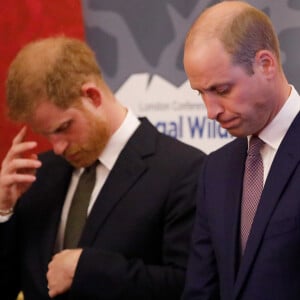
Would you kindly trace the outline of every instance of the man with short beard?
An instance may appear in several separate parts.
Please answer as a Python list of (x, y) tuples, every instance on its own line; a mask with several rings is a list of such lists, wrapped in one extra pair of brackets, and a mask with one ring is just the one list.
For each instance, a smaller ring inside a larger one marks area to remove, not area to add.
[[(26, 299), (38, 300), (56, 297), (60, 299), (145, 299), (179, 299), (183, 288), (189, 240), (194, 211), (194, 197), (198, 172), (204, 156), (202, 152), (160, 133), (144, 118), (139, 119), (129, 110), (119, 103), (103, 79), (93, 53), (83, 41), (65, 37), (52, 37), (28, 43), (18, 54), (10, 66), (7, 81), (7, 102), (10, 119), (22, 122), (49, 140), (54, 150), (38, 155), (33, 153), (38, 143), (26, 140), (26, 127), (22, 128), (14, 139), (11, 147), (3, 161), (0, 176), (0, 275), (1, 299), (14, 299), (21, 289)], [(96, 180), (85, 215), (86, 220), (77, 237), (68, 240), (65, 235), (76, 187), (83, 173), (94, 165)]]

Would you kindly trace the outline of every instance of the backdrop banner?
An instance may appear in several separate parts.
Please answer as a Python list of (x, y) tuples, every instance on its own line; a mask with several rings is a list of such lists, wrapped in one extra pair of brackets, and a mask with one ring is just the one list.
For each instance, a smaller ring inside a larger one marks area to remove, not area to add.
[[(139, 116), (147, 116), (160, 131), (193, 145), (208, 153), (230, 141), (234, 138), (215, 122), (207, 119), (206, 110), (200, 96), (190, 88), (182, 64), (184, 38), (191, 24), (202, 10), (211, 5), (220, 2), (212, 0), (154, 0), (150, 1), (142, 0), (113, 1), (107, 0), (65, 0), (59, 1), (37, 0), (12, 1), (1, 1), (0, 7), (2, 14), (0, 21), (0, 96), (2, 100), (0, 104), (1, 121), (0, 128), (0, 160), (2, 160), (10, 145), (13, 137), (19, 128), (7, 120), (5, 112), (5, 99), (4, 86), (8, 66), (18, 50), (30, 40), (55, 34), (63, 34), (86, 39), (95, 52), (105, 78), (116, 94), (118, 99), (133, 110)], [(290, 83), (300, 91), (300, 64), (298, 42), (300, 35), (300, 1), (294, 0), (271, 1), (267, 0), (249, 0), (248, 2), (267, 13), (271, 17), (279, 36), (283, 66)], [(49, 145), (45, 140), (30, 133), (28, 139), (38, 139), (40, 151), (48, 149)]]
[[(193, 145), (208, 153), (230, 141), (234, 138), (215, 122), (208, 119), (206, 115), (206, 110), (201, 98), (196, 92), (192, 91), (187, 81), (182, 62), (184, 39), (189, 28), (200, 12), (207, 7), (220, 1), (192, 0), (154, 0), (150, 1), (142, 0), (112, 1), (108, 0), (82, 0), (84, 14), (86, 38), (88, 42), (95, 50), (107, 81), (114, 89), (120, 101), (132, 108), (135, 113), (140, 116), (147, 116), (160, 131)], [(292, 0), (272, 1), (266, 0), (253, 0), (247, 2), (266, 12), (271, 18), (279, 35), (281, 45), (283, 66), (290, 82), (300, 91), (300, 70), (299, 47), (298, 41), (300, 36), (300, 0)]]

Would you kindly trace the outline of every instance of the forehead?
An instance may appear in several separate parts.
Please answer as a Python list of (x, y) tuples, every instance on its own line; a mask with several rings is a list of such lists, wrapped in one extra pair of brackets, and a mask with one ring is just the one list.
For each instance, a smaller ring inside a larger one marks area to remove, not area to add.
[(214, 39), (214, 40), (203, 41), (202, 43), (199, 41), (189, 45), (185, 48), (184, 59), (184, 65), (186, 73), (193, 89), (198, 87), (193, 85), (200, 85), (203, 89), (207, 88), (212, 85), (214, 85), (219, 81), (223, 82), (230, 79), (234, 75), (234, 71), (237, 66), (233, 66), (230, 55), (225, 51), (222, 45), (218, 40)]
[(49, 101), (41, 101), (36, 107), (30, 118), (28, 118), (27, 122), (32, 129), (37, 132), (44, 133), (50, 132), (54, 130), (58, 127), (64, 122), (71, 118), (74, 114), (76, 110), (74, 107), (72, 107), (65, 109), (61, 108)]

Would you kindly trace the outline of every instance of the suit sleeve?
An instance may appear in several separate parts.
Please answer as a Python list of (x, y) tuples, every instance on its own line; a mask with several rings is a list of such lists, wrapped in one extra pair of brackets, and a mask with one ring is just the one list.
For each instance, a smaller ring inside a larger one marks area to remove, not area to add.
[(187, 268), (186, 281), (184, 290), (182, 300), (194, 300), (198, 299), (205, 300), (220, 300), (219, 289), (219, 284), (216, 257), (213, 248), (209, 227), (208, 217), (209, 213), (205, 204), (206, 199), (205, 196), (205, 190), (204, 186), (205, 180), (205, 164), (204, 162), (198, 188), (196, 204), (197, 208), (196, 213), (195, 222), (192, 234), (192, 244)]
[(195, 209), (195, 196), (198, 177), (203, 156), (199, 155), (195, 156), (182, 163), (181, 171), (175, 176), (165, 202), (163, 214), (163, 221), (161, 225), (162, 234), (161, 251), (161, 262), (153, 264), (146, 264), (141, 258), (126, 258), (120, 253), (110, 252), (99, 249), (90, 248), (84, 249), (79, 261), (71, 289), (70, 291), (72, 299), (99, 299), (106, 300), (111, 299), (150, 300), (173, 300), (180, 299), (183, 289), (188, 252), (188, 247), (190, 243), (190, 234), (192, 226)]
[(0, 291), (1, 299), (11, 300), (15, 300), (17, 296), (20, 289), (18, 258), (19, 256), (18, 251), (18, 247), (16, 241), (16, 221), (14, 216), (7, 221), (0, 224), (0, 238), (1, 242), (0, 251)]

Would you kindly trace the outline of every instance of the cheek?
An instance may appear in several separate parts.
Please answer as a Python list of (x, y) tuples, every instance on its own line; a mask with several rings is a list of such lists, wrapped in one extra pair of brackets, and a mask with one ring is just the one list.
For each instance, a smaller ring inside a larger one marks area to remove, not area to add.
[(246, 90), (248, 91), (240, 91), (235, 93), (232, 98), (232, 101), (228, 101), (228, 107), (230, 111), (235, 112), (238, 114), (245, 115), (252, 114), (255, 109), (255, 100), (256, 98), (253, 92)]
[(88, 122), (88, 120), (83, 120), (80, 122), (76, 122), (70, 129), (68, 133), (68, 136), (70, 143), (74, 143), (78, 144), (85, 143), (89, 138), (89, 137), (91, 130), (91, 122)]

